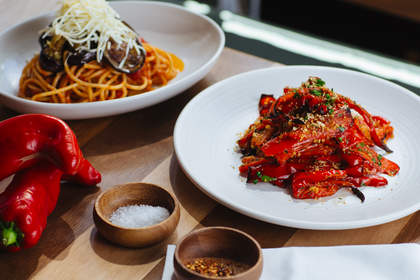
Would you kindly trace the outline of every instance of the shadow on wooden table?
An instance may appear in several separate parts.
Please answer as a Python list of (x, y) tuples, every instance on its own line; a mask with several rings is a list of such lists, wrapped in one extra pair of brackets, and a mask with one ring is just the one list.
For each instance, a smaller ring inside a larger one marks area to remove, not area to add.
[(4, 105), (0, 105), (0, 120), (4, 120), (15, 116), (20, 114), (8, 108), (3, 106)]
[(91, 232), (90, 239), (90, 243), (92, 248), (97, 255), (102, 258), (108, 262), (116, 264), (129, 265), (134, 265), (147, 264), (152, 262), (161, 258), (165, 255), (166, 248), (172, 237), (169, 239), (155, 245), (150, 246), (142, 248), (129, 248), (123, 247), (119, 245), (111, 243), (101, 236), (95, 226)]
[(94, 195), (98, 192), (99, 188), (95, 187), (85, 187), (67, 183), (62, 183), (60, 194), (57, 205), (52, 214), (48, 217), (47, 226), (42, 235), (37, 245), (32, 248), (22, 250), (16, 253), (0, 252), (0, 268), (1, 274), (0, 279), (28, 279), (35, 270), (40, 270), (52, 259), (59, 261), (65, 258), (69, 249), (68, 248), (78, 235), (74, 230), (73, 223), (77, 223), (78, 227), (83, 229), (87, 225), (81, 224), (76, 221), (66, 219), (66, 212), (85, 198), (90, 195)]
[(186, 211), (199, 223), (207, 214), (212, 209), (217, 205), (217, 203), (201, 191), (190, 181), (182, 170), (179, 164), (175, 153), (173, 153), (171, 158), (170, 167), (170, 178), (172, 187), (175, 194), (179, 202)]

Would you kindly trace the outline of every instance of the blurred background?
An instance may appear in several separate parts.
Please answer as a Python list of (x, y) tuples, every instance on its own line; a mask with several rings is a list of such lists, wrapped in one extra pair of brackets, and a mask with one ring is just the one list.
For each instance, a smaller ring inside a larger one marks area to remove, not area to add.
[(401, 59), (420, 64), (420, 1), (416, 0), (344, 0), (304, 1), (300, 0), (290, 1), (255, 0), (201, 0), (200, 2), (208, 4), (223, 10), (229, 10), (235, 13), (268, 23), (289, 28), (294, 30), (344, 43), (353, 46)]
[(300, 0), (288, 1), (256, 0), (184, 0), (181, 4), (209, 16), (221, 25), (226, 35), (226, 46), (288, 65), (320, 65), (341, 67), (364, 72), (393, 81), (420, 95), (420, 0), (340, 0), (304, 1)]

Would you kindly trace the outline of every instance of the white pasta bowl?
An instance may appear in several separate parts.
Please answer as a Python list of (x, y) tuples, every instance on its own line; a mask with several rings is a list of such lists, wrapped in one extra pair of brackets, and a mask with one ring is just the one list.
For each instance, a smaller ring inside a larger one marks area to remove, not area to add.
[(153, 45), (170, 52), (182, 59), (185, 65), (184, 70), (166, 85), (149, 92), (120, 99), (76, 104), (58, 104), (39, 102), (18, 97), (19, 80), (23, 69), (26, 64), (40, 49), (38, 41), (39, 31), (46, 27), (53, 19), (56, 14), (50, 13), (36, 17), (11, 27), (0, 34), (0, 103), (20, 113), (43, 113), (53, 115), (65, 119), (83, 119), (108, 116), (129, 112), (157, 104), (179, 94), (203, 78), (211, 69), (217, 60), (224, 46), (225, 40), (224, 34), (220, 27), (213, 21), (205, 16), (191, 12), (180, 6), (174, 4), (144, 1), (128, 2), (123, 1), (109, 3), (119, 14), (121, 19), (125, 21), (144, 38)]

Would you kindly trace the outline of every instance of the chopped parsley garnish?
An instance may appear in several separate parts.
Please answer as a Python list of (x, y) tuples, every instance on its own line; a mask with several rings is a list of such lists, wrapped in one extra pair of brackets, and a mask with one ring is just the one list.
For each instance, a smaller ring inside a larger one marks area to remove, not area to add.
[(378, 165), (382, 165), (381, 160), (383, 156), (382, 155), (378, 155), (377, 160), (378, 158)]
[(340, 132), (344, 132), (345, 130), (345, 128), (341, 126), (339, 126), (338, 129)]
[(337, 138), (339, 142), (343, 142), (343, 138), (341, 137), (339, 137)]
[(325, 84), (325, 82), (321, 79), (319, 77), (316, 81), (316, 85), (321, 87), (322, 86), (326, 85)]
[(326, 93), (325, 96), (326, 99), (325, 104), (328, 105), (333, 105), (335, 103), (335, 99), (330, 95)]
[(331, 116), (332, 115), (334, 111), (331, 107), (328, 112)]
[(265, 182), (270, 182), (276, 180), (275, 178), (265, 175), (264, 174), (261, 178), (262, 181)]
[(256, 179), (252, 182), (255, 184), (259, 183), (258, 182), (258, 179)]
[(309, 91), (311, 92), (310, 93), (316, 96), (321, 96), (322, 95), (322, 91), (317, 90), (313, 89)]
[[(262, 174), (259, 170), (256, 174), (260, 179), (263, 182), (269, 182), (274, 181), (277, 179), (266, 175), (262, 175)], [(256, 180), (258, 182), (257, 178), (255, 181), (254, 179), (254, 184)]]
[(293, 97), (297, 99), (300, 98), (300, 94), (297, 92), (296, 92)]

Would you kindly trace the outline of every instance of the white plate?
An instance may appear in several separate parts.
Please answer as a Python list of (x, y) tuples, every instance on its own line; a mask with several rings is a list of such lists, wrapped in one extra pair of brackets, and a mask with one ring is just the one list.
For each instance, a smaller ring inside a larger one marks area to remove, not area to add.
[[(187, 175), (200, 189), (219, 202), (241, 213), (260, 220), (280, 225), (310, 229), (345, 229), (363, 227), (384, 223), (403, 217), (420, 209), (420, 147), (418, 143), (420, 136), (418, 125), (420, 121), (420, 98), (406, 89), (387, 81), (358, 72), (335, 68), (310, 66), (286, 66), (259, 70), (241, 74), (220, 82), (206, 89), (190, 101), (179, 116), (174, 131), (174, 147), (180, 164)], [(348, 191), (343, 189), (333, 196), (316, 200), (298, 200), (291, 197), (287, 190), (273, 186), (267, 183), (249, 184), (237, 173), (240, 163), (240, 154), (234, 151), (239, 136), (258, 116), (258, 103), (261, 93), (272, 94), (276, 97), (280, 96), (285, 86), (297, 87), (310, 76), (317, 76), (325, 80), (327, 86), (344, 95), (352, 98), (373, 114), (381, 115), (390, 120), (394, 128), (395, 137), (389, 143), (389, 147), (395, 152), (385, 156), (396, 163), (402, 168), (396, 177), (387, 177), (389, 184), (382, 188), (365, 187), (361, 188), (366, 197), (364, 204)]]
[(150, 106), (168, 99), (185, 90), (204, 77), (210, 70), (219, 56), (224, 46), (225, 39), (223, 31), (215, 22), (205, 16), (191, 12), (180, 6), (172, 4), (142, 1), (134, 2), (111, 2), (111, 6), (119, 13), (121, 18), (131, 25), (140, 35), (153, 45), (175, 54), (183, 60), (185, 67), (181, 73), (167, 85), (148, 93), (115, 100), (77, 104), (52, 104), (32, 101), (17, 97), (19, 80), (23, 67), (40, 49), (38, 42), (39, 31), (47, 26), (54, 17), (53, 13), (34, 18), (12, 27), (0, 34), (0, 103), (22, 113), (44, 113), (67, 119), (79, 119), (108, 116), (132, 111)]

